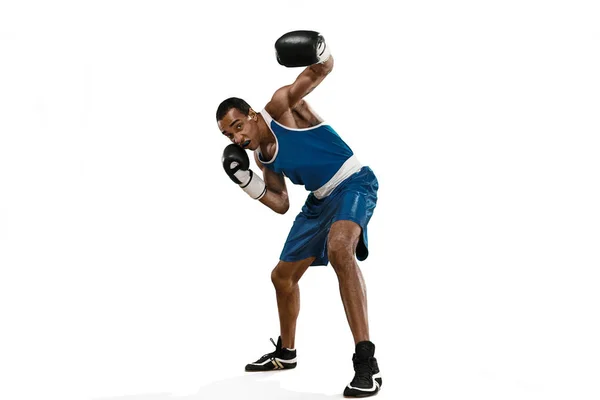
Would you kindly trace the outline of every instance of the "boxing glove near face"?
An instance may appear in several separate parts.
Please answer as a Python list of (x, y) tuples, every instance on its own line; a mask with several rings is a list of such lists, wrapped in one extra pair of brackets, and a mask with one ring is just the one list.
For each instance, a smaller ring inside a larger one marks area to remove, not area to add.
[[(223, 150), (222, 161), (223, 167), (228, 176), (237, 184), (247, 183), (241, 181), (246, 174), (238, 173), (241, 171), (248, 171), (250, 166), (249, 159), (245, 150), (234, 144), (230, 144)], [(237, 172), (238, 176), (235, 176)]]
[(249, 169), (250, 163), (246, 151), (237, 145), (233, 144), (229, 144), (223, 151), (222, 160), (223, 167), (228, 176), (248, 194), (255, 199), (259, 199), (263, 197), (267, 190), (266, 185), (263, 180)]
[(286, 33), (277, 40), (275, 44), (276, 55), (278, 63), (287, 67), (295, 67), (308, 66), (319, 63), (325, 62), (330, 56), (329, 49), (323, 37), (319, 32), (301, 30)]

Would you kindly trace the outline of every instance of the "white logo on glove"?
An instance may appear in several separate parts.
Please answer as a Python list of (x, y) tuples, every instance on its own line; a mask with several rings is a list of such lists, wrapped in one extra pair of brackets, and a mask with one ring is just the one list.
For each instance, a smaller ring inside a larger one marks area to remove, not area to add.
[(317, 48), (317, 51), (319, 56), (323, 55), (323, 54), (325, 50), (325, 42), (320, 42)]

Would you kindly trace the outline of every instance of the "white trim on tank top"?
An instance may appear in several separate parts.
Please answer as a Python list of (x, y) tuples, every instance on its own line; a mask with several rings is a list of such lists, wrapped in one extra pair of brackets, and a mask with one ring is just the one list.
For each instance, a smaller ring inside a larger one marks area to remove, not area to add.
[(269, 115), (267, 111), (263, 109), (260, 113), (263, 117), (265, 120), (266, 124), (271, 132), (275, 138), (276, 144), (274, 156), (268, 161), (263, 161), (262, 158), (262, 154), (259, 149), (257, 149), (259, 157), (258, 157), (261, 163), (264, 164), (270, 164), (274, 162), (278, 154), (279, 147), (278, 142), (277, 136), (276, 136), (271, 127), (271, 121), (273, 121), (272, 117)]
[(263, 164), (272, 164), (277, 156), (279, 147), (278, 144), (278, 140), (276, 135), (271, 127), (271, 121), (275, 122), (276, 124), (285, 129), (292, 131), (305, 131), (313, 129), (327, 124), (324, 121), (314, 126), (307, 128), (291, 128), (284, 125), (273, 119), (267, 111), (264, 109), (259, 112), (264, 118), (269, 129), (275, 138), (276, 142), (276, 146), (275, 153), (271, 160), (267, 161), (261, 160), (262, 154), (258, 149), (259, 159)]
[(351, 155), (338, 170), (331, 179), (318, 189), (312, 192), (317, 199), (322, 199), (330, 195), (333, 191), (336, 188), (345, 180), (349, 177), (362, 169), (362, 165), (359, 161), (355, 155)]

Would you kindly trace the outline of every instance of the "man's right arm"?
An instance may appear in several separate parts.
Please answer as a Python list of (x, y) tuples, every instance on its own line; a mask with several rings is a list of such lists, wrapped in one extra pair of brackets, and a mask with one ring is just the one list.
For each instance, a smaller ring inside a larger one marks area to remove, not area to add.
[(255, 160), (258, 167), (263, 173), (263, 178), (267, 188), (266, 193), (259, 201), (270, 208), (274, 211), (280, 214), (285, 214), (289, 208), (289, 200), (284, 176), (280, 173), (277, 173), (265, 167), (258, 159), (255, 152)]
[(263, 172), (264, 181), (250, 169), (250, 162), (246, 151), (240, 147), (234, 144), (230, 144), (224, 149), (222, 159), (223, 166), (225, 171), (232, 181), (239, 185), (249, 196), (256, 200), (260, 201), (277, 213), (284, 214), (289, 208), (289, 203), (286, 186), (283, 174), (276, 173), (268, 169), (260, 162), (256, 153), (254, 153), (256, 164)]

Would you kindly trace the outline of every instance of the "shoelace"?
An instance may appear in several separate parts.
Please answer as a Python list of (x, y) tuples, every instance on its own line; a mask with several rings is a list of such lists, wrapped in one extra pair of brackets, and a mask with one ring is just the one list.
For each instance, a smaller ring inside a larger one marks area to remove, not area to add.
[(275, 351), (270, 353), (267, 353), (262, 356), (263, 358), (265, 357), (269, 357), (274, 354), (278, 350), (277, 345), (271, 337), (270, 339), (271, 343), (275, 346)]
[(368, 362), (369, 361), (364, 362), (360, 362), (356, 360), (353, 360), (354, 368), (356, 374), (353, 380), (353, 383), (364, 383), (365, 387), (371, 384), (372, 376), (372, 371), (371, 367)]

